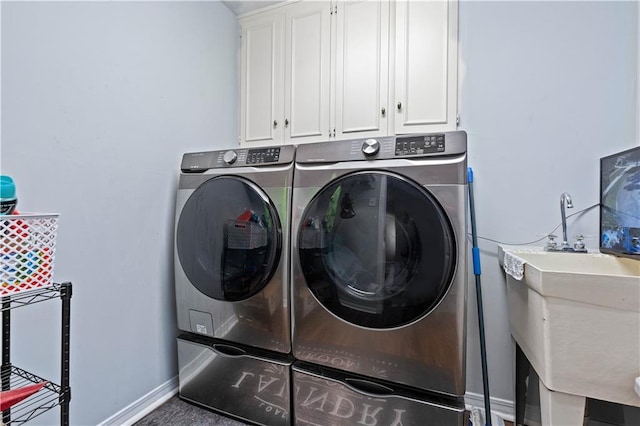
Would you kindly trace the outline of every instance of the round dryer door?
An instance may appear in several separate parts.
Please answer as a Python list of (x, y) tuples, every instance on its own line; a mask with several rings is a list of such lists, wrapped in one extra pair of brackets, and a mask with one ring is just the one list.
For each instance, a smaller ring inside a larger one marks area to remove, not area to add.
[(336, 179), (319, 191), (305, 210), (298, 236), (298, 246), (301, 268), (309, 288), (319, 302), (336, 316), (354, 324), (370, 328), (393, 328), (413, 322), (430, 312), (445, 295), (451, 283), (455, 268), (456, 248), (453, 230), (444, 210), (431, 193), (417, 184), (399, 175), (382, 172), (359, 172)]
[(251, 181), (236, 176), (222, 176), (210, 179), (198, 187), (185, 203), (179, 218), (176, 235), (176, 246), (181, 267), (192, 285), (207, 296), (220, 300), (237, 301), (250, 297), (262, 289), (269, 281), (277, 268), (281, 253), (281, 225), (276, 210), (267, 195)]

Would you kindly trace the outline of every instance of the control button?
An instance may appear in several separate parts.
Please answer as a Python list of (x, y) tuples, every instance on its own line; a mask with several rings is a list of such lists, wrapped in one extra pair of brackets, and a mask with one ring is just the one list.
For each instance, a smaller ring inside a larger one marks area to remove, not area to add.
[(379, 152), (380, 146), (379, 142), (375, 139), (368, 139), (366, 140), (365, 140), (362, 146), (362, 152), (367, 156), (371, 156), (375, 155)]
[(230, 165), (236, 162), (237, 158), (237, 155), (235, 151), (231, 150), (224, 152), (223, 161), (228, 165)]

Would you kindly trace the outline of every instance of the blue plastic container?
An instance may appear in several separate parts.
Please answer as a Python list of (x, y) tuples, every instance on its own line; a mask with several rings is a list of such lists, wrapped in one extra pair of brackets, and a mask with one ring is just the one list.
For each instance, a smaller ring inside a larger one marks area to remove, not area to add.
[(10, 176), (4, 175), (0, 175), (0, 215), (9, 215), (13, 213), (17, 205), (17, 201), (15, 184), (13, 180)]

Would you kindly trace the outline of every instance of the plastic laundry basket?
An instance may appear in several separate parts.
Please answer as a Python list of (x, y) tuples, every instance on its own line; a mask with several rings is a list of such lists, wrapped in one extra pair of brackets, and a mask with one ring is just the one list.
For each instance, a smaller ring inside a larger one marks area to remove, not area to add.
[(52, 285), (52, 281), (58, 222), (59, 214), (29, 213), (25, 214), (0, 216), (0, 296), (4, 297), (20, 292)]

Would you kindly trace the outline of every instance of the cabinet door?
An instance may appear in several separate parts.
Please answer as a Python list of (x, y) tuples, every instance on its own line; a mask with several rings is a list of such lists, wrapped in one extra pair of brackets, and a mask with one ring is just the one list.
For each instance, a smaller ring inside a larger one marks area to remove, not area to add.
[(241, 21), (242, 35), (241, 61), (240, 126), (240, 143), (247, 146), (280, 144), (284, 142), (284, 36), (284, 15), (280, 13), (267, 13)]
[(387, 135), (388, 97), (389, 8), (389, 1), (350, 1), (338, 3), (336, 18), (337, 27), (336, 38), (335, 99), (331, 102), (335, 107), (334, 125), (337, 139)]
[(330, 63), (330, 16), (331, 8), (329, 2), (300, 2), (289, 7), (286, 14), (286, 49), (285, 72), (285, 118), (288, 122), (285, 128), (285, 141), (293, 144), (326, 140), (329, 139)]
[(395, 112), (395, 134), (451, 130), (456, 129), (457, 99), (457, 0), (441, 1), (411, 1), (397, 0), (396, 5), (395, 84), (394, 108)]

